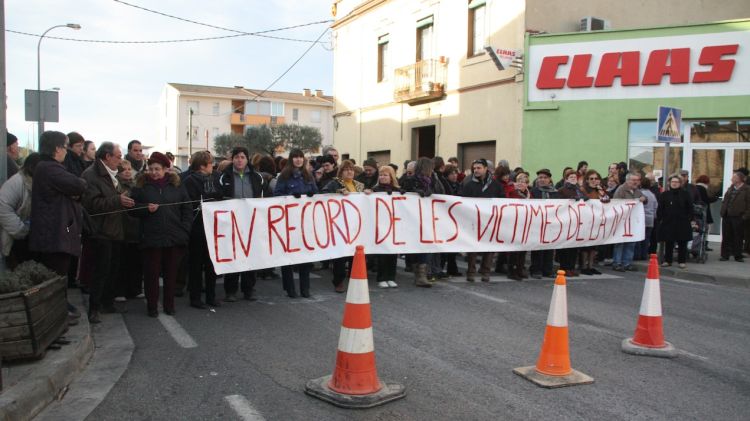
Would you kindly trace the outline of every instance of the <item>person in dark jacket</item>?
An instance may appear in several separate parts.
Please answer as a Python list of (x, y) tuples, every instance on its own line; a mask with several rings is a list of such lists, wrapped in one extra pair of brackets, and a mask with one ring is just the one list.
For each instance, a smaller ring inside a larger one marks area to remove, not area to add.
[[(394, 288), (399, 287), (395, 281), (396, 278), (397, 254), (381, 254), (374, 256), (377, 260), (377, 280), (379, 288)], [(401, 190), (397, 180), (395, 172), (392, 167), (386, 165), (381, 167), (378, 172), (378, 183), (372, 189), (372, 193), (381, 193), (392, 194)]]
[[(408, 175), (402, 178), (399, 182), (403, 191), (416, 193), (423, 197), (430, 197), (433, 193), (433, 172), (434, 164), (432, 160), (425, 157), (421, 157), (415, 162), (413, 175)], [(431, 256), (427, 253), (412, 254), (412, 261), (414, 265), (415, 286), (429, 288), (433, 284), (427, 279), (428, 262)]]
[[(81, 250), (82, 213), (79, 199), (86, 189), (86, 182), (66, 171), (62, 163), (67, 152), (67, 136), (63, 133), (55, 131), (47, 131), (40, 136), (40, 153), (42, 157), (36, 167), (32, 184), (31, 224), (29, 238), (29, 250), (38, 254), (38, 261), (63, 277), (68, 274), (72, 256), (80, 256)], [(75, 307), (68, 303), (69, 316), (80, 317), (80, 314)]]
[(118, 276), (122, 242), (124, 238), (123, 220), (121, 214), (115, 212), (133, 207), (135, 203), (124, 191), (116, 177), (122, 157), (120, 147), (110, 142), (103, 142), (97, 151), (96, 162), (83, 172), (83, 178), (88, 184), (87, 189), (82, 198), (83, 206), (91, 216), (94, 232), (89, 238), (93, 252), (94, 275), (89, 286), (89, 323), (100, 323), (99, 313), (115, 313), (114, 301), (115, 281)]
[[(268, 184), (264, 180), (260, 173), (256, 171), (249, 163), (249, 151), (243, 147), (234, 147), (231, 153), (232, 164), (219, 176), (218, 183), (224, 199), (242, 199), (272, 197), (272, 193)], [(246, 272), (226, 274), (224, 278), (225, 302), (233, 302), (237, 300), (238, 283), (245, 300), (256, 301), (253, 290), (256, 282), (256, 276), (254, 271), (244, 271)]]
[(372, 189), (378, 182), (379, 175), (377, 163), (374, 159), (370, 158), (363, 162), (363, 172), (358, 176), (354, 178), (365, 185), (365, 189)]
[[(555, 274), (553, 268), (553, 264), (554, 250), (537, 250), (531, 252), (530, 277), (537, 279), (544, 277), (554, 278)], [(550, 169), (541, 169), (536, 172), (536, 179), (535, 186), (531, 191), (531, 197), (534, 199), (559, 199), (559, 193), (552, 185), (552, 174)]]
[[(275, 196), (285, 196), (292, 195), (298, 198), (303, 195), (311, 196), (317, 193), (317, 186), (313, 176), (308, 170), (305, 156), (302, 150), (298, 149), (294, 149), (290, 153), (285, 166), (277, 179), (273, 194)], [(283, 288), (286, 292), (289, 298), (293, 298), (297, 297), (293, 276), (295, 269), (299, 273), (300, 295), (306, 298), (310, 298), (310, 269), (311, 265), (308, 263), (293, 265), (289, 265), (281, 267)]]
[[(189, 281), (188, 288), (190, 296), (190, 306), (200, 309), (205, 309), (206, 304), (213, 307), (221, 306), (215, 295), (216, 281), (217, 277), (212, 263), (210, 259), (201, 210), (201, 201), (221, 200), (223, 196), (222, 192), (217, 188), (212, 169), (211, 154), (207, 151), (194, 152), (191, 158), (190, 173), (185, 179), (183, 184), (192, 203), (193, 219), (190, 233), (189, 248)], [(201, 292), (205, 289), (205, 305), (201, 298)]]
[[(364, 185), (358, 181), (354, 180), (354, 173), (355, 175), (354, 164), (349, 160), (344, 160), (338, 168), (338, 176), (326, 184), (321, 193), (337, 193), (342, 194), (361, 193), (365, 191)], [(347, 273), (346, 267), (350, 262), (352, 258), (346, 257), (336, 258), (331, 260), (333, 272), (333, 277), (332, 282), (337, 293), (342, 293), (346, 291), (344, 283)]]
[(158, 317), (159, 283), (159, 275), (163, 276), (163, 307), (165, 314), (175, 315), (174, 295), (177, 266), (188, 245), (193, 216), (187, 193), (180, 183), (178, 175), (167, 171), (171, 163), (163, 153), (153, 152), (148, 160), (148, 174), (140, 174), (131, 195), (135, 202), (137, 208), (131, 212), (142, 219), (141, 240), (140, 245), (142, 252), (144, 271), (144, 281), (147, 303), (147, 312), (150, 317)]
[(81, 156), (83, 164), (84, 170), (94, 163), (95, 159), (96, 151), (96, 147), (93, 141), (89, 140), (85, 140), (83, 146), (83, 152)]
[[(460, 195), (464, 197), (487, 198), (501, 198), (505, 196), (502, 186), (494, 180), (488, 170), (488, 162), (484, 159), (477, 159), (472, 164), (472, 176), (465, 178), (461, 186)], [(476, 268), (475, 264), (477, 256), (481, 257), (481, 262), (479, 270), (482, 282), (490, 282), (489, 274), (492, 269), (492, 265), (494, 253), (490, 252), (480, 253), (470, 253), (467, 253), (468, 268), (466, 278), (468, 282), (475, 282)]]
[(735, 171), (731, 179), (732, 184), (725, 194), (720, 211), (722, 219), (721, 261), (725, 261), (729, 259), (729, 255), (732, 254), (737, 262), (744, 261), (742, 254), (743, 228), (743, 223), (750, 221), (750, 185), (746, 184), (746, 176), (741, 171)]
[(6, 151), (7, 156), (6, 173), (6, 180), (10, 179), (14, 175), (19, 171), (19, 167), (16, 161), (19, 156), (19, 150), (18, 139), (14, 134), (7, 132), (7, 147)]
[[(458, 196), (460, 189), (460, 183), (458, 180), (459, 171), (457, 167), (451, 164), (445, 166), (443, 174), (443, 178), (445, 182), (446, 195)], [(441, 267), (445, 263), (447, 275), (453, 277), (462, 275), (458, 269), (456, 258), (459, 253), (441, 253)]]
[[(515, 188), (511, 179), (511, 174), (510, 169), (506, 166), (508, 161), (501, 160), (502, 165), (498, 165), (495, 170), (493, 176), (494, 183), (498, 184), (503, 193), (503, 197), (509, 197), (513, 196), (515, 192)], [(495, 273), (506, 273), (506, 264), (510, 267), (509, 254), (505, 252), (497, 252), (495, 260)]]
[[(520, 281), (529, 277), (528, 273), (525, 269), (526, 251), (508, 252), (508, 278), (513, 280)], [(516, 175), (516, 180), (513, 184), (514, 189), (507, 195), (508, 198), (525, 199), (531, 198), (531, 192), (528, 187), (529, 179), (528, 173), (521, 172)]]
[(320, 167), (323, 172), (320, 178), (317, 183), (318, 190), (322, 191), (325, 186), (338, 175), (338, 168), (336, 164), (336, 160), (332, 156), (328, 155), (324, 155), (320, 160)]
[(661, 194), (658, 199), (657, 218), (659, 222), (659, 241), (665, 241), (664, 256), (662, 266), (671, 266), (673, 262), (673, 255), (676, 242), (678, 249), (678, 263), (680, 268), (684, 268), (687, 256), (687, 242), (692, 239), (691, 219), (693, 214), (693, 203), (690, 192), (682, 188), (682, 178), (678, 175), (674, 175), (668, 178), (669, 189)]
[(128, 151), (127, 152), (126, 159), (131, 162), (132, 167), (136, 174), (144, 173), (147, 169), (147, 163), (144, 159), (142, 144), (139, 140), (131, 140), (127, 146)]
[(68, 152), (63, 163), (66, 169), (67, 170), (78, 177), (80, 177), (86, 167), (82, 159), (84, 143), (85, 140), (82, 135), (76, 132), (72, 132), (68, 133), (69, 143)]
[[(564, 182), (563, 186), (559, 191), (560, 198), (576, 200), (589, 200), (588, 196), (580, 187), (578, 183), (578, 175), (576, 171), (569, 169), (564, 173)], [(579, 248), (575, 247), (559, 249), (557, 251), (560, 264), (560, 268), (566, 272), (566, 276), (573, 277), (578, 276), (578, 272), (575, 268), (578, 258)]]

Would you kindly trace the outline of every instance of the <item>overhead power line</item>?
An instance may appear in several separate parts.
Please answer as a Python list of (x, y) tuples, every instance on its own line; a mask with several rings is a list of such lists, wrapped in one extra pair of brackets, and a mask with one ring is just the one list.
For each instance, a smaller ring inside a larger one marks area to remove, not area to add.
[[(153, 44), (172, 43), (191, 42), (215, 40), (251, 36), (257, 36), (287, 40), (295, 40), (295, 39), (262, 35), (266, 33), (317, 25), (331, 22), (330, 20), (318, 21), (297, 25), (254, 32), (250, 32), (220, 36), (194, 38), (165, 40), (107, 40), (85, 39), (50, 36), (45, 36), (45, 38), (69, 41), (89, 43), (120, 44)], [(39, 37), (42, 35), (26, 32), (6, 29), (6, 32), (28, 36)], [(305, 41), (314, 45), (319, 41)]]
[[(130, 3), (120, 0), (114, 0), (114, 1), (123, 5), (131, 7), (166, 17), (173, 19), (198, 25), (245, 35), (257, 36), (290, 41), (314, 43), (318, 41), (275, 36), (261, 35), (265, 32), (272, 32), (270, 31), (265, 31), (250, 33), (243, 31), (197, 21), (169, 14)], [(329, 20), (327, 21), (322, 21), (319, 23), (329, 23), (333, 21)], [(287, 30), (291, 28), (283, 28)]]

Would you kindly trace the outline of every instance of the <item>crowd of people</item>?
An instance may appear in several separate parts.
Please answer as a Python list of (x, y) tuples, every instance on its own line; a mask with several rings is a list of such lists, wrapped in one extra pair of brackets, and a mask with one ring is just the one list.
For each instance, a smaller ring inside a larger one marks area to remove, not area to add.
[[(645, 240), (605, 246), (499, 253), (466, 252), (467, 271), (460, 273), (456, 260), (461, 253), (425, 253), (404, 255), (406, 270), (413, 273), (415, 286), (429, 288), (439, 279), (464, 275), (468, 282), (489, 282), (491, 273), (502, 273), (515, 280), (555, 276), (555, 263), (570, 276), (601, 274), (597, 267), (610, 266), (615, 271), (635, 271), (634, 260), (646, 260), (660, 242), (665, 243), (662, 266), (672, 266), (676, 248), (678, 265), (684, 269), (689, 253), (706, 246), (706, 238), (694, 239), (699, 223), (713, 223), (709, 205), (719, 199), (719, 192), (710, 192), (708, 176), (701, 175), (691, 184), (687, 170), (666, 177), (666, 187), (652, 175), (629, 170), (624, 162), (611, 164), (605, 174), (590, 168), (585, 161), (564, 169), (557, 184), (548, 168), (530, 172), (520, 167), (511, 169), (507, 161), (474, 160), (469, 168), (462, 169), (457, 158), (433, 157), (404, 162), (399, 176), (399, 165), (367, 159), (359, 167), (354, 160), (342, 160), (334, 147), (323, 147), (322, 155), (308, 158), (301, 150), (291, 150), (286, 158), (251, 154), (245, 147), (234, 147), (228, 157), (214, 157), (210, 151), (194, 152), (185, 171), (175, 166), (172, 153), (151, 152), (147, 159), (138, 140), (129, 141), (125, 155), (118, 144), (103, 141), (98, 147), (78, 133), (48, 131), (41, 134), (39, 152), (28, 155), (19, 169), (17, 137), (7, 134), (8, 179), (0, 189), (0, 239), (4, 258), (10, 270), (25, 260), (37, 260), (89, 293), (88, 320), (99, 324), (101, 314), (119, 311), (114, 303), (145, 297), (147, 315), (157, 318), (160, 298), (164, 314), (175, 314), (175, 298), (187, 293), (192, 307), (201, 309), (239, 300), (255, 301), (256, 278), (278, 278), (275, 269), (225, 274), (223, 301), (216, 296), (217, 277), (210, 259), (201, 216), (201, 201), (329, 194), (417, 193), (422, 196), (440, 194), (479, 198), (598, 200), (633, 199), (645, 204)], [(736, 169), (721, 203), (722, 233), (721, 260), (743, 261), (743, 252), (750, 252), (750, 188), (747, 168)], [(310, 297), (310, 270), (331, 269), (334, 291), (344, 293), (351, 258), (340, 258), (327, 262), (280, 267), (282, 288), (289, 298)], [(368, 266), (377, 272), (377, 285), (382, 288), (396, 288), (397, 255), (368, 255)], [(708, 214), (697, 222), (696, 208)], [(80, 313), (69, 304), (71, 319)], [(293, 274), (297, 273), (300, 287), (296, 287)]]

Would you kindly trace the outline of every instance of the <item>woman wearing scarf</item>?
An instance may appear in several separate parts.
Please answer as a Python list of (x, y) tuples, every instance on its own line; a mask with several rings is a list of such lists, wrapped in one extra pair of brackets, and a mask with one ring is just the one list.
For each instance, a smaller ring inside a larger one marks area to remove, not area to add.
[[(519, 252), (512, 252), (508, 253), (508, 278), (513, 280), (520, 281), (529, 277), (528, 273), (525, 269), (525, 265), (526, 251), (521, 251)], [(513, 191), (507, 191), (507, 198), (526, 199), (531, 199), (531, 191), (528, 189), (529, 177), (528, 173), (523, 172), (517, 174), (515, 183), (513, 183)]]
[[(395, 283), (397, 259), (397, 254), (382, 254), (374, 256), (377, 258), (377, 279), (379, 288), (395, 288), (399, 286)], [(396, 178), (395, 171), (390, 166), (384, 165), (378, 171), (378, 179), (377, 183), (372, 190), (374, 192), (383, 192), (390, 195), (394, 192), (399, 192), (400, 187)]]
[(136, 210), (131, 211), (142, 220), (141, 241), (142, 256), (144, 269), (144, 284), (147, 302), (147, 312), (150, 317), (158, 317), (159, 275), (163, 274), (163, 307), (165, 314), (175, 315), (174, 297), (177, 267), (189, 241), (193, 216), (187, 192), (180, 185), (180, 179), (175, 173), (167, 171), (171, 165), (170, 161), (163, 153), (153, 152), (147, 162), (149, 173), (140, 175), (132, 192), (132, 197), (136, 203)]
[[(273, 192), (273, 196), (281, 196), (292, 195), (298, 199), (302, 195), (311, 196), (318, 192), (316, 182), (313, 176), (308, 170), (305, 157), (303, 151), (299, 149), (294, 149), (290, 153), (285, 166), (276, 180), (275, 186)], [(281, 267), (283, 287), (289, 298), (297, 298), (293, 277), (294, 269), (299, 273), (300, 295), (306, 298), (310, 298), (310, 268), (311, 264), (306, 263), (295, 265), (289, 265)]]
[[(339, 167), (337, 177), (335, 177), (322, 188), (322, 193), (334, 193), (345, 194), (364, 192), (365, 188), (364, 184), (358, 181), (354, 180), (355, 172), (354, 164), (348, 160), (344, 160)], [(344, 284), (344, 280), (347, 274), (346, 265), (351, 258), (343, 257), (344, 258), (333, 259), (333, 284), (337, 293), (342, 293), (346, 291)]]
[[(560, 197), (575, 200), (588, 200), (589, 198), (583, 191), (578, 184), (578, 175), (574, 170), (570, 169), (565, 172), (564, 177), (564, 182), (563, 186), (559, 191)], [(570, 248), (560, 249), (557, 251), (560, 265), (560, 269), (564, 270), (567, 276), (572, 277), (579, 276), (575, 268), (578, 257), (578, 248)]]

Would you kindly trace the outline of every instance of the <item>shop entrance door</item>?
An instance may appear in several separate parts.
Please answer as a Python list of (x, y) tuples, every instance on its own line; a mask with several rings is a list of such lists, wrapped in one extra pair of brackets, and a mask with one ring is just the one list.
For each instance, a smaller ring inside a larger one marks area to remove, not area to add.
[(742, 167), (750, 168), (750, 147), (744, 146), (731, 146), (718, 148), (714, 145), (700, 145), (692, 144), (690, 153), (686, 153), (685, 162), (686, 166), (691, 169), (690, 174), (690, 182), (694, 184), (699, 176), (704, 175), (709, 177), (708, 197), (719, 197), (719, 199), (710, 205), (711, 213), (714, 222), (709, 231), (709, 241), (721, 242), (721, 217), (720, 212), (723, 195), (731, 184), (731, 179), (734, 169)]

